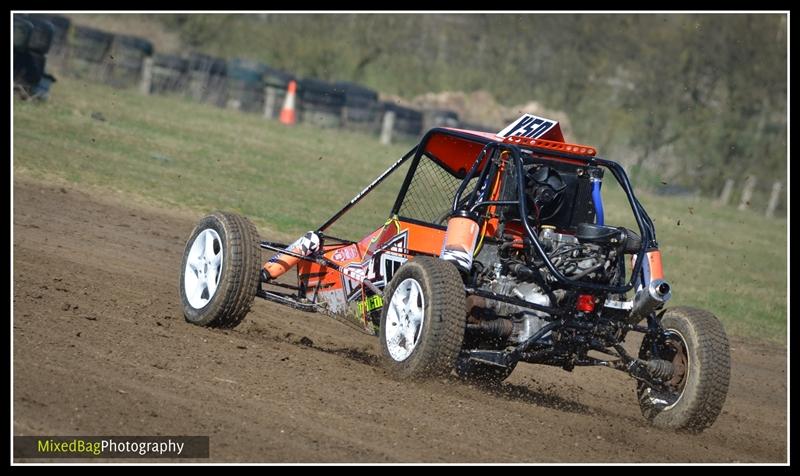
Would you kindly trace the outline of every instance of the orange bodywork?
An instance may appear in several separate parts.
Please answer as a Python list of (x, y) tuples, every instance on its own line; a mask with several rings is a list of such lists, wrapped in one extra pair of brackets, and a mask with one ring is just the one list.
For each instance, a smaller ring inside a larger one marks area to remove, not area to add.
[[(444, 167), (455, 175), (462, 176), (471, 167), (487, 140), (502, 142), (515, 145), (535, 147), (541, 149), (588, 157), (594, 156), (597, 150), (593, 147), (563, 142), (563, 138), (558, 130), (558, 135), (549, 137), (561, 137), (557, 140), (542, 138), (534, 139), (516, 136), (501, 138), (493, 134), (489, 133), (447, 128), (443, 129), (462, 133), (473, 140), (447, 134), (443, 132), (435, 133), (430, 136), (424, 149), (439, 160)], [(551, 160), (580, 165), (582, 161), (561, 157), (547, 157)], [(481, 172), (483, 167), (479, 166), (477, 172)]]
[(340, 272), (327, 266), (301, 259), (297, 269), (299, 282), (306, 290), (306, 296), (309, 300), (325, 302), (330, 312), (340, 313), (355, 312), (351, 305), (361, 303), (360, 310), (368, 296), (362, 284), (356, 277), (362, 276), (381, 288), (388, 284), (394, 272), (407, 260), (418, 254), (439, 256), (446, 231), (440, 229), (394, 219), (356, 243), (347, 245), (337, 244), (323, 246), (323, 256), (341, 267), (346, 272)]
[[(309, 301), (324, 304), (329, 312), (348, 315), (363, 321), (364, 327), (369, 328), (367, 313), (382, 306), (382, 301), (370, 306), (369, 299), (381, 299), (364, 284), (365, 279), (381, 290), (389, 283), (394, 273), (403, 263), (417, 255), (441, 256), (446, 233), (442, 226), (394, 216), (382, 226), (356, 243), (322, 244), (322, 255), (336, 266), (301, 258), (297, 264), (298, 283)], [(464, 177), (488, 141), (503, 142), (584, 156), (594, 155), (595, 150), (589, 147), (564, 143), (559, 129), (555, 128), (549, 137), (533, 139), (514, 136), (503, 138), (490, 133), (450, 129), (435, 129), (423, 144), (425, 154), (435, 160), (439, 166), (459, 180)], [(495, 215), (497, 206), (491, 205), (481, 210), (481, 228), (476, 238), (470, 235), (468, 240), (477, 254), (485, 237), (494, 237), (498, 230), (499, 218)], [(510, 162), (507, 152), (499, 156), (499, 172), (491, 186), (488, 200), (498, 200), (501, 195), (503, 171)], [(519, 246), (522, 246), (523, 229), (507, 222), (504, 233), (519, 236)], [(553, 156), (553, 160), (582, 163), (578, 160)], [(480, 173), (487, 160), (475, 172)], [(661, 266), (651, 266), (655, 270)]]

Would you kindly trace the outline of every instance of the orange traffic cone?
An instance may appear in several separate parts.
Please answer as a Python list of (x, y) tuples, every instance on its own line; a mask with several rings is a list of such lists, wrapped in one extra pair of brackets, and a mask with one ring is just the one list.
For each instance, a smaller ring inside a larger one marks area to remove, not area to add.
[(282, 124), (292, 125), (296, 123), (295, 107), (295, 100), (297, 84), (295, 80), (291, 80), (288, 85), (287, 93), (279, 119)]

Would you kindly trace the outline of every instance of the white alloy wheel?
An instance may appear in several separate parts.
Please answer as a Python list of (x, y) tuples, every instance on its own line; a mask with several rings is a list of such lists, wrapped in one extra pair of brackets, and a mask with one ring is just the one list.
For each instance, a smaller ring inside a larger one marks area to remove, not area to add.
[(462, 277), (454, 264), (436, 257), (418, 256), (407, 261), (394, 272), (384, 291), (380, 321), (379, 342), (383, 364), (388, 372), (396, 379), (425, 379), (445, 376), (451, 373), (462, 349), (466, 320), (465, 292)]
[(222, 242), (217, 232), (212, 229), (207, 229), (198, 234), (188, 254), (184, 271), (184, 289), (186, 298), (190, 306), (196, 309), (200, 309), (206, 306), (212, 299), (219, 285), (223, 262), (223, 251)]
[(395, 289), (390, 301), (386, 318), (385, 341), (389, 353), (394, 360), (398, 362), (406, 360), (413, 352), (420, 340), (424, 324), (425, 308), (425, 301), (420, 283), (411, 277), (401, 282)]

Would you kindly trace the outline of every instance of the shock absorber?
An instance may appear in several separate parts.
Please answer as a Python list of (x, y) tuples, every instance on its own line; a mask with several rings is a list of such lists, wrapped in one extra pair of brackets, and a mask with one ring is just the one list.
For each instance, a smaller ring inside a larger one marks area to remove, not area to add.
[(664, 380), (670, 379), (672, 376), (674, 371), (674, 367), (672, 363), (668, 361), (660, 359), (655, 359), (653, 360), (646, 361), (646, 366), (648, 371), (652, 377)]

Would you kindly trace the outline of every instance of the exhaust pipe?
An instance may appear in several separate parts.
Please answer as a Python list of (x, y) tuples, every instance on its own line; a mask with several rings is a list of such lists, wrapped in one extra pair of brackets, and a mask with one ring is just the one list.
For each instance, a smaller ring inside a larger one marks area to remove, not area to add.
[(647, 287), (640, 290), (635, 295), (631, 311), (627, 320), (631, 324), (636, 324), (667, 302), (671, 297), (671, 287), (667, 282), (662, 279), (657, 279), (651, 281)]

